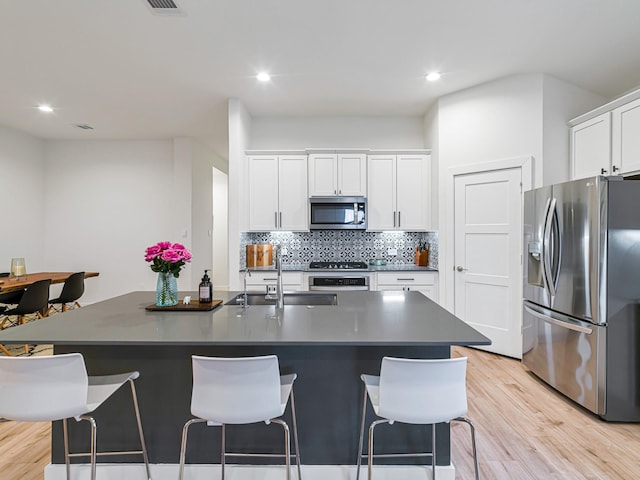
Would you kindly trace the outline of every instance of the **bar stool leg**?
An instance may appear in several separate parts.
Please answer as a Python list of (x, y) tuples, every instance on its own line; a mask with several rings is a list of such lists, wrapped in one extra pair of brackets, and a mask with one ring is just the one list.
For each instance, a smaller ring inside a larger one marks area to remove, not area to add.
[(298, 475), (298, 480), (302, 480), (301, 473), (301, 465), (299, 444), (298, 439), (297, 420), (295, 406), (294, 396), (292, 387), (290, 394), (291, 407), (292, 417), (293, 431), (294, 439), (295, 453)]
[(226, 440), (226, 431), (225, 424), (222, 424), (221, 427), (221, 480), (224, 480), (225, 476), (226, 445), (225, 446)]
[(362, 414), (360, 434), (358, 451), (357, 466), (356, 480), (359, 480), (361, 465), (364, 434), (365, 426), (365, 422), (367, 403), (367, 391), (365, 386), (364, 391), (364, 397), (362, 409)]

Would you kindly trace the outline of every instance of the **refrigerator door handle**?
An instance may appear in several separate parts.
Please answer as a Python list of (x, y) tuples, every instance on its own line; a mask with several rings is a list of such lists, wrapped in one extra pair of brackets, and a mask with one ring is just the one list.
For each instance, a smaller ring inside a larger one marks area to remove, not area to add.
[(557, 319), (545, 314), (531, 308), (524, 304), (524, 309), (530, 314), (544, 321), (564, 328), (582, 333), (589, 334), (593, 334), (593, 329), (580, 325), (566, 317), (562, 315), (563, 319)]
[(546, 214), (544, 227), (543, 248), (543, 272), (546, 285), (550, 295), (553, 298), (556, 294), (556, 287), (552, 273), (551, 258), (551, 237), (552, 225), (556, 207), (557, 201), (554, 197), (549, 203)]

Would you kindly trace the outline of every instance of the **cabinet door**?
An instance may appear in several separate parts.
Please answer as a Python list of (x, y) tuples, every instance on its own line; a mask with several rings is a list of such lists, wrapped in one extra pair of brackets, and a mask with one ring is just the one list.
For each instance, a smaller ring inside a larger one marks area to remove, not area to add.
[(430, 198), (431, 194), (430, 175), (430, 155), (397, 155), (396, 184), (397, 198), (396, 202), (397, 216), (397, 229), (411, 231), (427, 230), (430, 226), (430, 219), (431, 205)]
[(367, 190), (368, 194), (367, 201), (367, 229), (373, 231), (394, 230), (396, 227), (396, 184), (395, 180), (396, 174), (396, 159), (395, 155), (370, 155), (368, 158)]
[(623, 174), (640, 170), (640, 99), (634, 101), (613, 110), (612, 115), (612, 169), (613, 173), (619, 173)]
[(366, 169), (367, 163), (365, 154), (339, 154), (337, 163), (338, 195), (347, 196), (366, 196)]
[(309, 196), (333, 196), (338, 194), (337, 181), (337, 154), (311, 154), (309, 157)]
[(253, 231), (269, 231), (277, 229), (278, 198), (278, 156), (252, 156), (248, 158), (249, 184), (249, 229)]
[(585, 178), (591, 176), (603, 174), (613, 174), (610, 170), (611, 156), (611, 116), (609, 111), (605, 113), (571, 128), (571, 154), (572, 176), (573, 179)]
[(278, 206), (279, 204), (278, 222), (280, 230), (297, 231), (305, 231), (309, 230), (308, 217), (307, 163), (307, 157), (303, 155), (285, 155), (279, 157), (279, 191)]

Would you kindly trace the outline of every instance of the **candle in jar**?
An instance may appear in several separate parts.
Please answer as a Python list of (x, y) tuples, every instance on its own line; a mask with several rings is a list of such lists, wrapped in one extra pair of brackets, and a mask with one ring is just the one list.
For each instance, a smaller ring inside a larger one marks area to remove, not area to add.
[(25, 267), (24, 265), (15, 265), (14, 268), (14, 275), (17, 276), (23, 276), (26, 274)]

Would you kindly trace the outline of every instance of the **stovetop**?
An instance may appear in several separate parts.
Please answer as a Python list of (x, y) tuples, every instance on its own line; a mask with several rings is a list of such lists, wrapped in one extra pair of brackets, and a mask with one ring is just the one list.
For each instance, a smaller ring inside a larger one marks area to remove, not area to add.
[(366, 270), (369, 268), (365, 262), (321, 262), (313, 261), (315, 262), (311, 262), (309, 268), (311, 269), (334, 270)]

